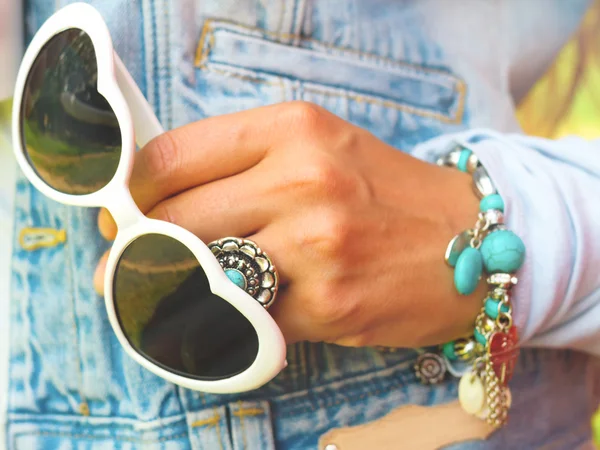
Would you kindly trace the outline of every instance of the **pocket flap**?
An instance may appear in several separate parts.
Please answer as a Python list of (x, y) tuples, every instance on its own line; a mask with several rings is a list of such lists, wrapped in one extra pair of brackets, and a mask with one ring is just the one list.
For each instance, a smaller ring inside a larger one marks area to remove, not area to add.
[(418, 114), (425, 112), (446, 122), (455, 123), (460, 122), (464, 106), (465, 86), (461, 80), (443, 69), (426, 67), (387, 59), (355, 51), (335, 47), (308, 39), (300, 39), (296, 45), (283, 44), (291, 37), (219, 21), (209, 20), (205, 25), (197, 53), (196, 64), (201, 67), (210, 64), (221, 64), (339, 89), (349, 90), (367, 96), (382, 98), (402, 105)]

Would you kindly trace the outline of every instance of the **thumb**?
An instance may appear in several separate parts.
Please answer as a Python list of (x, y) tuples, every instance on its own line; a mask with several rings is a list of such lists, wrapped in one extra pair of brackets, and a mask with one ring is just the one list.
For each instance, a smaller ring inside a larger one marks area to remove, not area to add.
[(101, 258), (99, 261), (94, 274), (93, 283), (95, 289), (99, 295), (104, 295), (104, 278), (106, 269), (106, 265), (109, 253), (108, 250)]

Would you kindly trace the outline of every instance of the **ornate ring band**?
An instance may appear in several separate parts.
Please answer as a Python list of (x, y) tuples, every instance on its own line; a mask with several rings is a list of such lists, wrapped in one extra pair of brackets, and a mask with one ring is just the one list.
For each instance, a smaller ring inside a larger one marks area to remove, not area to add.
[(250, 240), (236, 237), (227, 237), (212, 242), (207, 245), (215, 256), (228, 277), (231, 281), (250, 295), (267, 309), (274, 302), (278, 289), (278, 273), (269, 256), (254, 242)]

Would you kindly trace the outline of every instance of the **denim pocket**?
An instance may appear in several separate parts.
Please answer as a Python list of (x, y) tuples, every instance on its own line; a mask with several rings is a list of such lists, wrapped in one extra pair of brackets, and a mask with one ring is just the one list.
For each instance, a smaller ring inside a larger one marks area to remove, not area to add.
[(394, 146), (407, 149), (420, 141), (437, 134), (458, 128), (464, 119), (466, 88), (462, 81), (446, 69), (392, 60), (354, 50), (336, 47), (310, 39), (299, 39), (295, 36), (268, 32), (223, 21), (207, 20), (204, 24), (196, 53), (193, 70), (183, 67), (181, 99), (184, 103), (179, 110), (181, 123), (201, 118), (289, 100), (305, 100), (321, 105), (337, 115), (370, 131)]

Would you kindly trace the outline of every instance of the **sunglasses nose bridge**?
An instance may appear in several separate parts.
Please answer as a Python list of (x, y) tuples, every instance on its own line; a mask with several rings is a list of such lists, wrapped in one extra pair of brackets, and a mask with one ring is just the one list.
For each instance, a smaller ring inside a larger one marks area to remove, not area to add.
[(111, 214), (119, 230), (127, 228), (135, 224), (145, 217), (133, 199), (130, 192), (126, 187), (118, 192), (111, 193), (111, 195), (107, 196), (108, 200), (105, 202), (105, 206)]

